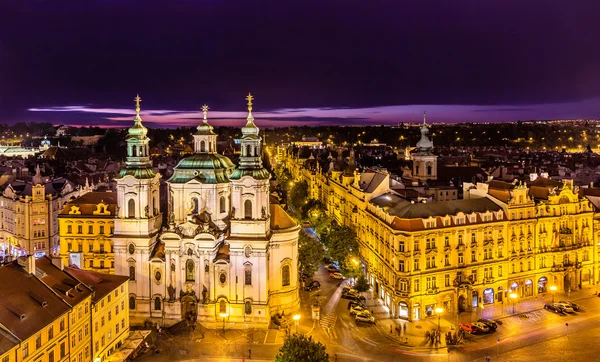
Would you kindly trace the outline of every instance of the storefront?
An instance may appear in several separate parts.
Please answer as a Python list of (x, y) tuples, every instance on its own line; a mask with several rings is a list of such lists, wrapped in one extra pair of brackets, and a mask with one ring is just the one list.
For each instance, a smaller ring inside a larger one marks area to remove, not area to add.
[(399, 318), (404, 319), (409, 319), (409, 311), (408, 304), (404, 302), (400, 302), (398, 305), (398, 312)]
[(493, 304), (494, 302), (494, 292), (493, 288), (488, 288), (483, 291), (483, 303), (486, 304)]
[(503, 299), (503, 290), (502, 286), (499, 286), (497, 291), (496, 298), (499, 303), (502, 303)]
[(548, 293), (547, 284), (547, 278), (545, 277), (541, 277), (538, 281), (538, 294)]
[(525, 282), (524, 290), (523, 295), (524, 297), (528, 297), (533, 296), (533, 283), (531, 279), (527, 279)]
[(430, 304), (425, 306), (425, 313), (427, 317), (434, 315), (435, 305), (436, 304)]
[(420, 320), (420, 305), (419, 303), (415, 303), (413, 306), (413, 321), (415, 321)]
[(478, 293), (477, 291), (473, 291), (472, 294), (472, 306), (473, 308), (477, 308), (479, 304), (479, 298)]

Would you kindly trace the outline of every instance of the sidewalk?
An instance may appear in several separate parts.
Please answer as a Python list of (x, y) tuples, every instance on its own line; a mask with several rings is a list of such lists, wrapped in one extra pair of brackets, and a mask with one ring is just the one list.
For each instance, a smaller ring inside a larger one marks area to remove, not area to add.
[[(552, 294), (529, 298), (515, 303), (514, 312), (512, 302), (502, 303), (495, 305), (476, 308), (471, 312), (465, 312), (448, 317), (442, 316), (439, 321), (442, 335), (441, 342), (437, 347), (426, 341), (425, 337), (426, 331), (438, 330), (438, 318), (434, 316), (411, 322), (401, 319), (391, 317), (388, 309), (379, 298), (373, 296), (373, 291), (364, 293), (367, 298), (366, 306), (376, 318), (376, 324), (386, 338), (413, 348), (426, 348), (431, 349), (446, 348), (444, 334), (457, 329), (459, 323), (472, 323), (482, 318), (489, 319), (502, 319), (539, 310), (544, 308), (544, 303), (552, 303)], [(557, 293), (554, 297), (555, 302), (562, 300), (575, 302), (579, 300), (597, 297), (595, 285), (584, 289), (568, 293)]]

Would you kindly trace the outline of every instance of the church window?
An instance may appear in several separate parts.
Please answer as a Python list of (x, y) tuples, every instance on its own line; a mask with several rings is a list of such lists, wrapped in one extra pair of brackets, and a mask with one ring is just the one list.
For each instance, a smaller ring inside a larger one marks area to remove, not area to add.
[(220, 199), (220, 213), (224, 213), (226, 210), (225, 211), (226, 205), (226, 201), (224, 196), (221, 196)]
[(198, 198), (194, 197), (192, 199), (193, 207), (192, 214), (197, 214), (198, 212), (199, 207), (199, 203)]
[(154, 309), (157, 310), (161, 310), (161, 306), (162, 302), (160, 297), (156, 296), (154, 300)]
[(289, 286), (290, 284), (290, 269), (289, 265), (284, 265), (282, 268), (282, 286)]
[(245, 219), (252, 219), (252, 201), (250, 200), (246, 200), (244, 203), (244, 211)]
[(133, 244), (129, 244), (128, 249), (129, 254), (134, 254), (135, 250), (135, 245)]
[(251, 147), (252, 146), (248, 145), (246, 147), (246, 155), (247, 157), (251, 156)]
[(132, 147), (132, 156), (135, 157), (137, 156), (137, 148), (134, 144)]
[(128, 218), (134, 218), (136, 217), (135, 206), (135, 200), (133, 199), (129, 199), (128, 204)]
[(135, 266), (130, 266), (129, 269), (129, 277), (131, 281), (135, 281), (136, 279), (136, 271)]
[(227, 280), (227, 277), (225, 272), (221, 272), (219, 275), (219, 280), (221, 284), (225, 284)]
[(227, 312), (227, 305), (225, 300), (221, 300), (219, 303), (219, 313), (222, 314), (226, 314)]
[(431, 165), (427, 165), (427, 173), (428, 175), (432, 175), (432, 167)]
[(245, 269), (245, 285), (251, 285), (252, 283), (252, 270), (250, 268), (246, 268), (248, 269)]
[(186, 262), (186, 281), (195, 281), (195, 277), (194, 273), (195, 269), (195, 264), (193, 260), (192, 259), (188, 259)]
[(203, 139), (200, 143), (200, 150), (201, 152), (205, 152), (205, 142)]
[(245, 314), (249, 315), (250, 314), (252, 313), (252, 303), (250, 301), (246, 301), (245, 304)]

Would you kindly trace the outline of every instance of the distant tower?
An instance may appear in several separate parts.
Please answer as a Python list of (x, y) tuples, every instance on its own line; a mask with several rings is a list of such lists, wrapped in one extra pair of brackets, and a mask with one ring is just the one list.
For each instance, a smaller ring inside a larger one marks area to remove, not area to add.
[(213, 130), (213, 126), (209, 125), (207, 119), (207, 113), (209, 108), (206, 104), (202, 106), (203, 116), (203, 122), (197, 128), (197, 133), (193, 135), (194, 139), (194, 153), (216, 153), (216, 143), (217, 135)]
[(433, 141), (428, 138), (429, 130), (426, 123), (426, 113), (424, 113), (423, 124), (421, 128), (421, 140), (417, 143), (416, 152), (412, 155), (413, 163), (413, 178), (421, 180), (437, 180), (437, 157), (439, 156), (433, 154)]

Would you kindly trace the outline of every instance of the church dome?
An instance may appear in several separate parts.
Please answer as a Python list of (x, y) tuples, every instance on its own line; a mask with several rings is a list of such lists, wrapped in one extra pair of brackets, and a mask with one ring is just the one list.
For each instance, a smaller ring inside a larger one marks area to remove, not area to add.
[(146, 136), (148, 131), (146, 127), (142, 125), (141, 119), (138, 114), (135, 119), (134, 124), (128, 131), (129, 136), (134, 137), (140, 137), (142, 138)]
[(214, 153), (206, 153), (204, 154), (196, 154), (187, 157), (181, 160), (176, 167), (176, 169), (227, 169), (235, 167), (232, 161), (228, 157)]

